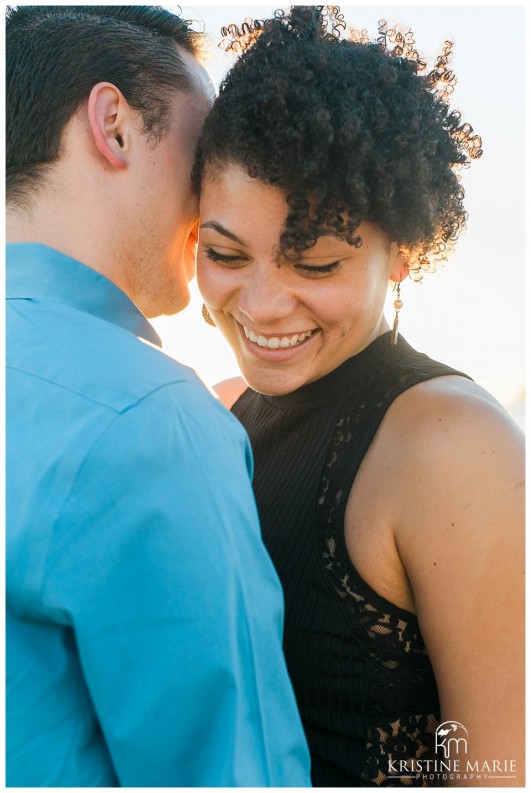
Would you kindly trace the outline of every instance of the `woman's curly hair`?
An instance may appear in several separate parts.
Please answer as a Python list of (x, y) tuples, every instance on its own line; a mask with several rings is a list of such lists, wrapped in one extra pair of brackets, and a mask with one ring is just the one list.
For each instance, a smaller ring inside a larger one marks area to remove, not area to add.
[(222, 83), (200, 141), (195, 173), (199, 181), (206, 169), (234, 163), (243, 166), (250, 175), (285, 191), (289, 209), (280, 242), (281, 252), (290, 259), (313, 245), (320, 234), (333, 233), (355, 245), (361, 244), (356, 232), (362, 219), (376, 222), (391, 240), (397, 242), (410, 270), (419, 274), (447, 256), (467, 218), (462, 202), (464, 194), (456, 170), (482, 155), (480, 138), (447, 103), (456, 79), (449, 66), (453, 44), (447, 41), (431, 72), (417, 52), (411, 31), (387, 28), (387, 23), (380, 20), (378, 38), (370, 42), (366, 33), (348, 29), (338, 7), (327, 6), (294, 6), (289, 13), (279, 11), (269, 20), (246, 20), (240, 30), (235, 24), (223, 29), (224, 48), (242, 53)]

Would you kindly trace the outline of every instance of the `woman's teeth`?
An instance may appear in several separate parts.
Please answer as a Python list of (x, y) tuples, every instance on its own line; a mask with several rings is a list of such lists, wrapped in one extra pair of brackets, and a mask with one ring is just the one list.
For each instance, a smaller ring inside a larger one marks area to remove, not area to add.
[(273, 349), (293, 347), (309, 338), (312, 334), (314, 330), (310, 330), (304, 333), (288, 336), (278, 337), (274, 336), (267, 339), (263, 336), (258, 336), (251, 330), (243, 325), (245, 336), (252, 342), (256, 343), (258, 346)]

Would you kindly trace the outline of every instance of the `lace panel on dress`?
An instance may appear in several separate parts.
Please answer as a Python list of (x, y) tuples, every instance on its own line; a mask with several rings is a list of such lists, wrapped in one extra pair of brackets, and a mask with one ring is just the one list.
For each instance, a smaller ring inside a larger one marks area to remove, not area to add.
[[(370, 438), (363, 438), (360, 429), (374, 424), (364, 412), (370, 413), (372, 409), (358, 403), (355, 412), (344, 410), (338, 421), (328, 452), (321, 479), (317, 511), (317, 538), (326, 575), (338, 598), (361, 652), (364, 668), (364, 718), (366, 726), (365, 756), (360, 775), (366, 785), (400, 786), (442, 786), (436, 774), (424, 776), (421, 770), (429, 767), (423, 762), (418, 773), (414, 760), (435, 760), (434, 734), (440, 720), (438, 696), (433, 672), (415, 615), (396, 606), (379, 595), (362, 579), (350, 561), (344, 540), (344, 521), (346, 504), (355, 476), (374, 434), (374, 428)], [(380, 403), (372, 408), (382, 412)]]

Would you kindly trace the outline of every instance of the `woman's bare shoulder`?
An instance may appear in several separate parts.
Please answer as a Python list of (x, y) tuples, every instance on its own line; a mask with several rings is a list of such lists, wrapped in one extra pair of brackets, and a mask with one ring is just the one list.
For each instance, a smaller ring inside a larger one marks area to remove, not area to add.
[(478, 544), (496, 543), (503, 538), (507, 544), (510, 524), (519, 525), (525, 474), (523, 433), (502, 406), (480, 386), (463, 378), (453, 376), (434, 379), (414, 387), (400, 396), (391, 407), (383, 438), (389, 469), (394, 472), (389, 484), (391, 502), (397, 506), (395, 538), (406, 568), (415, 568), (419, 538), (426, 549), (439, 547), (443, 536), (448, 553), (464, 555), (466, 542), (473, 548)]
[(248, 387), (242, 377), (235, 377), (222, 381), (215, 385), (213, 389), (216, 393), (223, 404), (230, 409), (241, 395)]
[(419, 455), (423, 458), (428, 458), (432, 452), (436, 455), (445, 447), (457, 444), (466, 458), (467, 445), (472, 450), (494, 441), (520, 445), (523, 441), (523, 433), (502, 405), (482, 387), (467, 378), (456, 376), (444, 376), (423, 382), (411, 388), (398, 397), (391, 409), (391, 429), (400, 434), (409, 454)]
[[(523, 532), (523, 505), (525, 470), (523, 433), (505, 410), (491, 395), (472, 382), (455, 377), (444, 377), (411, 389), (410, 398), (402, 400), (390, 423), (390, 436), (393, 464), (392, 469), (397, 472), (391, 487), (394, 502), (397, 506), (395, 538), (400, 555), (414, 589), (426, 592), (435, 572), (425, 561), (433, 558), (437, 576), (449, 586), (466, 588), (470, 573), (466, 565), (474, 565), (482, 555), (500, 563), (503, 555), (509, 556), (517, 568), (521, 563)], [(424, 552), (419, 556), (419, 543)]]

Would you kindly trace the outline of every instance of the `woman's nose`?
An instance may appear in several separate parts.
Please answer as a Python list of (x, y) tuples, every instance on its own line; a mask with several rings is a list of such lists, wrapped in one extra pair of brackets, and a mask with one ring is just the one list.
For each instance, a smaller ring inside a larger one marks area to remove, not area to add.
[(270, 264), (268, 268), (256, 268), (243, 285), (239, 292), (238, 307), (241, 313), (249, 319), (257, 329), (272, 324), (277, 320), (289, 317), (297, 305), (297, 300), (286, 282), (286, 273), (285, 268)]

